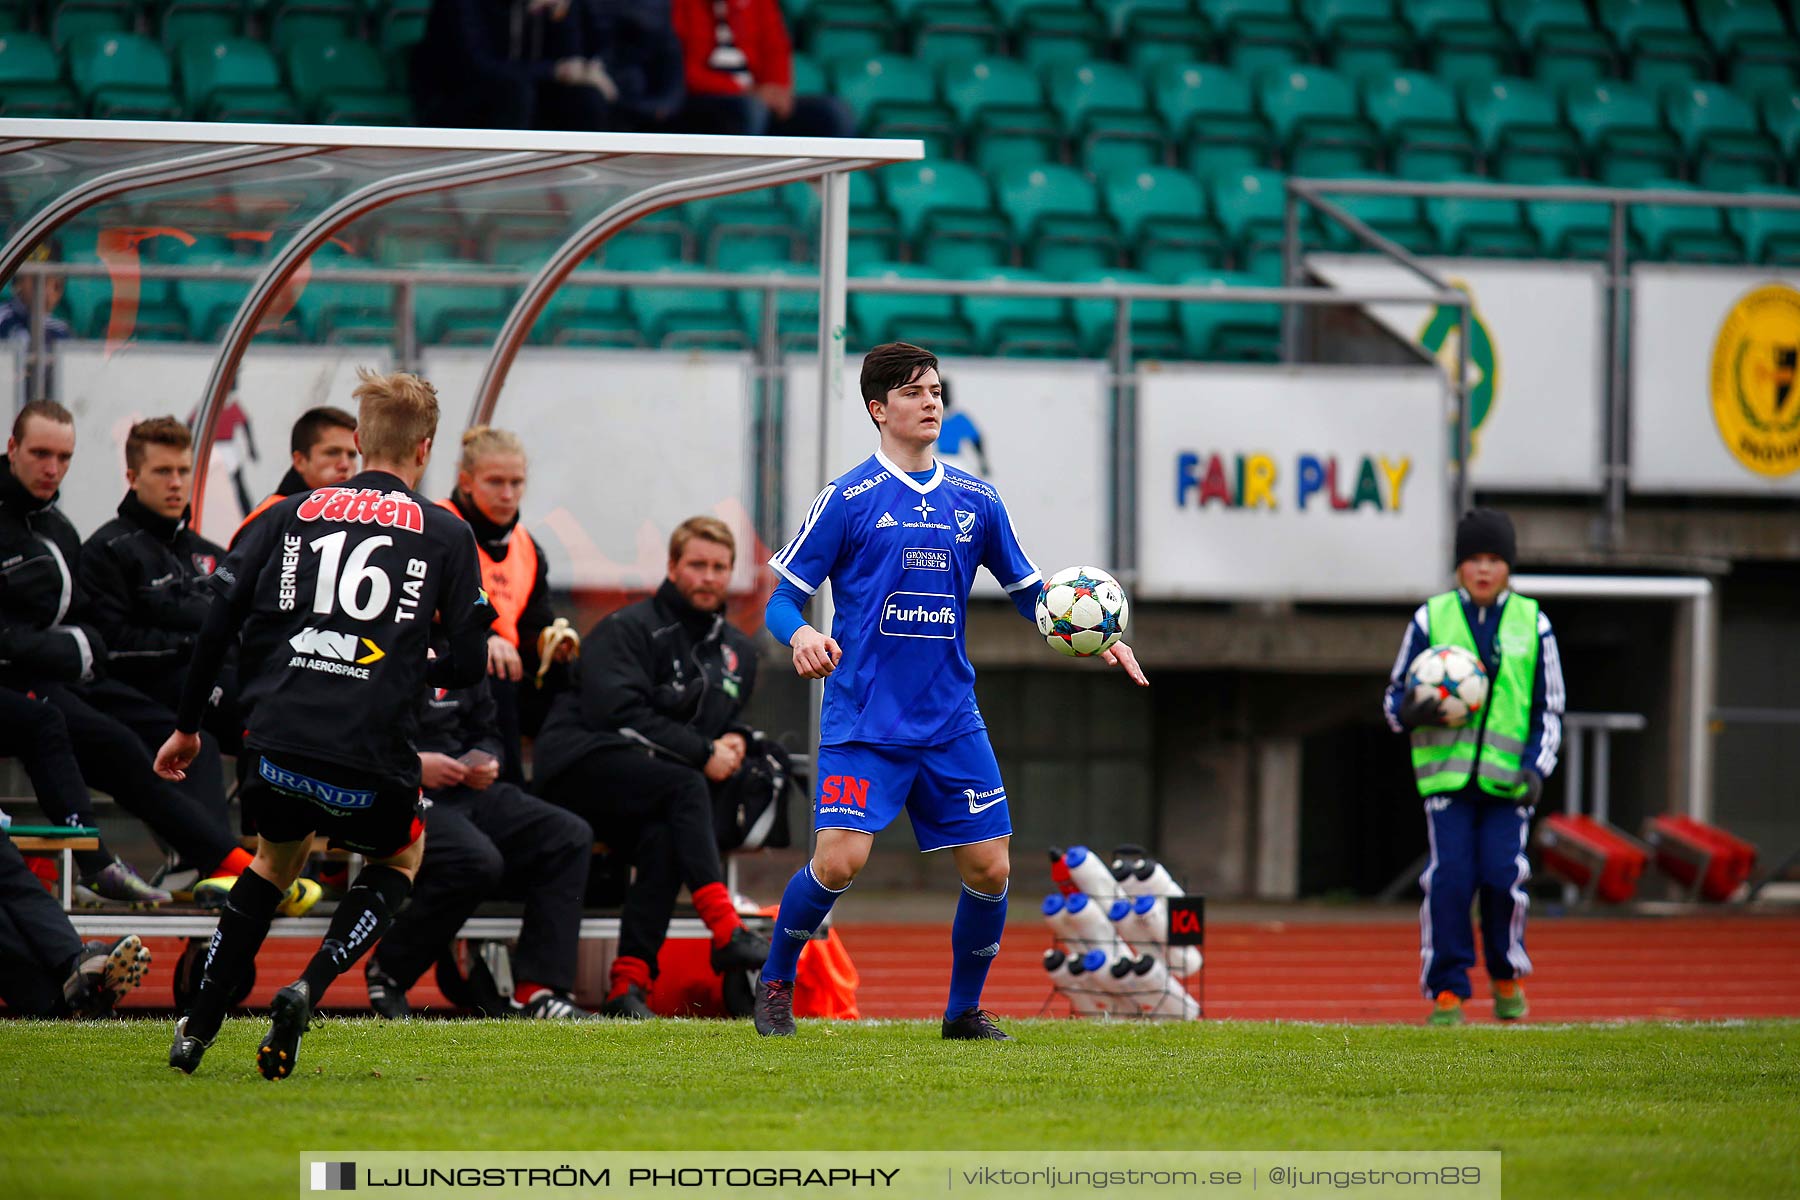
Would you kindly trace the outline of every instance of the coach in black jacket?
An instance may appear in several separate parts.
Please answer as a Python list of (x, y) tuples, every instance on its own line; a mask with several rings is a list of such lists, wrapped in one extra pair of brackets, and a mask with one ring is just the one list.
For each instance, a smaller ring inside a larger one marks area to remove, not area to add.
[(432, 803), (425, 816), (427, 843), (411, 898), (364, 968), (372, 1006), (382, 1017), (397, 1018), (408, 1014), (406, 992), (438, 957), (481, 902), (499, 895), (524, 900), (524, 914), (513, 962), (513, 1014), (533, 1018), (577, 1018), (590, 1015), (569, 1000), (575, 984), (582, 905), (592, 853), (593, 834), (583, 819), (498, 778), (501, 738), (489, 679), (455, 690), (432, 689), (424, 699), (416, 738), (424, 792)]
[[(239, 848), (223, 819), (154, 774), (149, 753), (129, 729), (94, 707), (80, 689), (82, 684), (102, 691), (108, 653), (106, 640), (93, 626), (71, 622), (70, 615), (84, 609), (79, 585), (80, 545), (75, 529), (54, 503), (73, 456), (75, 436), (72, 414), (54, 402), (40, 401), (27, 405), (17, 416), (8, 445), (7, 469), (0, 473), (0, 686), (53, 704), (62, 712), (84, 780), (137, 816), (202, 874), (210, 874)], [(103, 855), (82, 862), (84, 882), (93, 880), (103, 898), (140, 901), (168, 897), (137, 881), (125, 866)], [(93, 824), (92, 810), (67, 812), (39, 797), (51, 821)]]
[(631, 860), (637, 872), (625, 903), (606, 1014), (642, 1018), (676, 895), (684, 883), (713, 938), (712, 966), (721, 973), (761, 966), (768, 943), (744, 927), (726, 890), (713, 822), (711, 785), (723, 783), (742, 767), (751, 732), (737, 720), (754, 684), (755, 661), (752, 641), (722, 615), (736, 548), (730, 529), (714, 517), (695, 517), (678, 526), (670, 541), (669, 576), (654, 596), (603, 618), (585, 640), (576, 689), (558, 697), (534, 746), (539, 793), (585, 817), (600, 839)]

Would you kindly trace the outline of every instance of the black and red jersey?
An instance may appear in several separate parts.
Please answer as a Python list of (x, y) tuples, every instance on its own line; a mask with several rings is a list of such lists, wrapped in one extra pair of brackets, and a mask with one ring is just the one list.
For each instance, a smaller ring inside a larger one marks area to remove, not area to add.
[[(244, 530), (216, 577), (225, 594), (209, 616), (177, 725), (195, 729), (213, 670), (200, 671), (202, 651), (221, 655), (235, 633), (241, 634), (240, 680), (248, 727), (246, 742), (252, 748), (296, 753), (405, 781), (419, 776), (415, 747), (420, 696), (428, 686), (463, 687), (481, 680), (485, 670), (485, 641), (493, 613), (482, 588), (473, 537), (467, 523), (409, 489), (390, 472), (366, 471), (344, 482), (289, 496)], [(427, 661), (434, 644), (440, 657)]]

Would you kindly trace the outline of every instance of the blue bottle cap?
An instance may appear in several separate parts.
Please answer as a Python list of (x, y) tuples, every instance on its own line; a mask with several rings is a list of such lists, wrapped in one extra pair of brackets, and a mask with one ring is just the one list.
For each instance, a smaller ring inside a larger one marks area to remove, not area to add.
[(1052, 917), (1063, 911), (1065, 907), (1065, 897), (1058, 893), (1054, 893), (1046, 896), (1042, 904), (1042, 912), (1045, 917)]
[(1069, 849), (1064, 857), (1065, 865), (1071, 869), (1077, 868), (1085, 862), (1091, 853), (1085, 846), (1076, 846)]
[(1081, 958), (1085, 972), (1095, 972), (1105, 969), (1107, 965), (1107, 957), (1105, 951), (1098, 949), (1090, 949)]
[(1134, 898), (1133, 906), (1137, 914), (1144, 915), (1150, 913), (1155, 906), (1158, 897), (1147, 895)]
[(1089, 902), (1089, 897), (1083, 893), (1076, 892), (1066, 897), (1066, 910), (1072, 914), (1077, 914), (1085, 910)]
[(1116, 922), (1126, 918), (1133, 910), (1133, 901), (1129, 898), (1118, 898), (1113, 901), (1108, 913), (1109, 919)]

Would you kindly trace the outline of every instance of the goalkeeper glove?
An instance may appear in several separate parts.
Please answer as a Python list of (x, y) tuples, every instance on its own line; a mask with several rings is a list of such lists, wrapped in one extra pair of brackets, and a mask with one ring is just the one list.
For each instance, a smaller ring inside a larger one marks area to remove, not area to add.
[(1445, 722), (1438, 695), (1434, 691), (1420, 689), (1409, 696), (1400, 709), (1399, 718), (1404, 728), (1411, 729), (1426, 726), (1443, 726)]

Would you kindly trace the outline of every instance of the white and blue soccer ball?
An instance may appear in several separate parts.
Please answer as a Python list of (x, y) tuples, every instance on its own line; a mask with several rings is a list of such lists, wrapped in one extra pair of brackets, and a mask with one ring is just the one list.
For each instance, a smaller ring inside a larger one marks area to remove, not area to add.
[(1129, 603), (1121, 584), (1107, 572), (1091, 566), (1075, 566), (1057, 572), (1043, 584), (1036, 602), (1036, 618), (1039, 631), (1051, 648), (1069, 657), (1097, 656), (1121, 640), (1129, 621)]
[(1484, 666), (1475, 654), (1460, 646), (1443, 645), (1430, 647), (1416, 656), (1408, 668), (1407, 683), (1409, 692), (1415, 699), (1433, 695), (1437, 696), (1447, 727), (1459, 728), (1478, 715), (1487, 702), (1489, 693), (1489, 677)]

